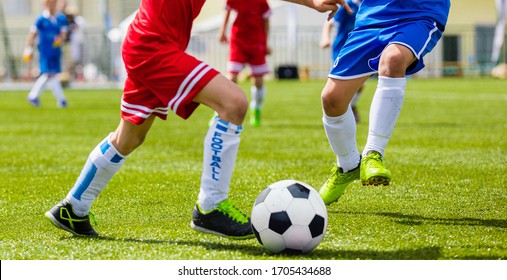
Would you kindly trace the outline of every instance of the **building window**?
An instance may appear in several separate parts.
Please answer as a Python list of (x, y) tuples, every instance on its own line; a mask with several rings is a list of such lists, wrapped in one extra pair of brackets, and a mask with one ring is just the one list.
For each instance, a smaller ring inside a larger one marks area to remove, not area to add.
[(463, 76), (461, 61), (460, 63), (460, 37), (457, 35), (443, 35), (443, 64), (444, 62), (443, 72), (444, 76)]
[(495, 30), (495, 26), (488, 26), (480, 25), (475, 27), (476, 39), (476, 55), (478, 63), (480, 64), (491, 63), (491, 54), (493, 47), (493, 42)]
[(444, 61), (451, 62), (457, 62), (459, 61), (458, 56), (459, 58), (459, 37), (455, 35), (451, 35), (447, 36), (447, 35), (443, 37), (444, 51), (443, 56), (444, 54)]

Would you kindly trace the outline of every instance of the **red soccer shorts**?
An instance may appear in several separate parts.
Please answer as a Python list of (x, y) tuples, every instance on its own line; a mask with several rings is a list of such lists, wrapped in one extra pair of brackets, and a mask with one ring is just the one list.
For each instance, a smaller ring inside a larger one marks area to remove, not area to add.
[(268, 65), (266, 61), (266, 47), (262, 45), (256, 45), (249, 47), (242, 47), (236, 44), (230, 44), (230, 52), (229, 61), (227, 64), (227, 70), (229, 73), (233, 73), (237, 74), (243, 70), (245, 64), (249, 64), (251, 69), (251, 76), (261, 76), (269, 73), (269, 69)]
[(132, 56), (126, 55), (124, 59), (128, 76), (125, 83), (121, 106), (121, 115), (123, 119), (135, 124), (141, 124), (152, 114), (165, 120), (169, 110), (186, 120), (200, 104), (191, 100), (219, 73), (205, 63), (182, 51), (174, 51), (172, 52), (163, 52)]

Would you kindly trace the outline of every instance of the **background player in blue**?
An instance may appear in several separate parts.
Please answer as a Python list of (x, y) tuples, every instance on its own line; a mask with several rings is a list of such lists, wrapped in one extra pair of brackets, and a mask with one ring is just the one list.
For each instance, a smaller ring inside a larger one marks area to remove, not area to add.
[[(346, 1), (352, 10), (350, 14), (344, 9), (340, 9), (331, 20), (327, 21), (323, 24), (322, 34), (320, 44), (321, 49), (331, 46), (331, 31), (334, 27), (336, 30), (336, 35), (332, 43), (331, 53), (333, 63), (336, 59), (341, 49), (345, 43), (349, 34), (354, 28), (356, 15), (359, 8), (360, 0), (348, 0)], [(362, 85), (361, 87), (354, 96), (350, 104), (357, 124), (360, 120), (359, 112), (356, 105), (362, 91), (363, 87)]]
[(32, 27), (28, 36), (27, 43), (24, 53), (24, 61), (30, 61), (32, 57), (33, 47), (37, 40), (39, 55), (39, 65), (41, 74), (36, 81), (27, 97), (28, 102), (36, 107), (40, 106), (39, 96), (47, 86), (52, 90), (53, 94), (57, 100), (57, 106), (61, 108), (67, 107), (67, 102), (60, 82), (57, 77), (61, 70), (61, 64), (62, 52), (61, 47), (67, 33), (67, 23), (65, 15), (57, 11), (57, 0), (43, 0), (44, 10), (39, 16)]
[[(396, 124), (404, 98), (406, 82), (405, 76), (416, 73), (424, 67), (423, 57), (434, 47), (444, 31), (450, 7), (450, 0), (362, 0), (356, 18), (355, 28), (350, 34), (333, 65), (321, 95), (323, 110), (323, 124), (331, 147), (337, 158), (337, 163), (331, 175), (319, 192), (327, 205), (338, 200), (349, 184), (355, 180), (360, 179), (364, 185), (388, 185), (391, 179), (391, 173), (384, 165), (383, 160), (384, 152)], [(356, 124), (349, 105), (353, 96), (368, 78), (374, 73), (378, 73), (378, 84), (370, 107), (368, 139), (361, 155), (358, 150), (356, 139)]]

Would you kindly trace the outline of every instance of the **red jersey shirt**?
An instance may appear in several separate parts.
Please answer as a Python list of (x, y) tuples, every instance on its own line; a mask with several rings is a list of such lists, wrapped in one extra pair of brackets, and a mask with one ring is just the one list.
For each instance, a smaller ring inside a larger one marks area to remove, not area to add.
[(138, 12), (130, 27), (124, 42), (123, 50), (128, 54), (134, 56), (138, 54), (153, 52), (163, 52), (175, 47), (183, 51), (187, 48), (190, 38), (193, 21), (198, 15), (206, 0), (173, 0), (169, 1), (151, 0), (142, 0)]
[(270, 8), (266, 0), (227, 0), (226, 9), (235, 11), (237, 14), (236, 18), (232, 26), (230, 40), (238, 46), (243, 47), (241, 46), (250, 47), (259, 44), (266, 46), (267, 42), (267, 36), (264, 24), (264, 21), (270, 16), (271, 12)]

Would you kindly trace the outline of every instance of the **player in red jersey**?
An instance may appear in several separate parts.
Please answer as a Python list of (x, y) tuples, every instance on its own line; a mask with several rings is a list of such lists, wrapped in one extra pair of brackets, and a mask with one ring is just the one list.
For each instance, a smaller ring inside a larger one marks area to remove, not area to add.
[[(267, 43), (267, 39), (269, 31), (269, 18), (271, 11), (267, 0), (253, 0), (249, 1), (237, 0), (227, 0), (224, 21), (219, 32), (219, 41), (222, 43), (229, 43), (230, 49), (229, 60), (227, 64), (227, 70), (232, 81), (237, 83), (238, 78), (238, 74), (242, 71), (246, 64), (250, 65), (253, 84), (251, 87), (250, 118), (250, 124), (253, 126), (261, 126), (261, 111), (266, 91), (263, 76), (270, 72), (266, 60), (266, 55), (270, 55), (270, 49)], [(236, 12), (236, 17), (232, 26), (229, 40), (226, 33), (231, 11)]]
[[(80, 175), (64, 200), (56, 205), (45, 214), (55, 226), (77, 235), (93, 236), (98, 234), (90, 223), (90, 209), (92, 203), (123, 164), (129, 154), (142, 144), (156, 117), (166, 119), (169, 109), (186, 120), (200, 103), (213, 109), (218, 115), (208, 130), (204, 140), (203, 165), (199, 197), (193, 212), (191, 226), (197, 230), (238, 239), (250, 238), (254, 236), (251, 227), (249, 217), (236, 208), (228, 198), (229, 186), (240, 140), (241, 125), (248, 109), (248, 102), (245, 95), (238, 86), (203, 62), (196, 59), (185, 52), (190, 39), (192, 24), (206, 0), (174, 0), (168, 1), (142, 0), (137, 14), (128, 31), (122, 50), (123, 57), (128, 74), (121, 103), (121, 119), (118, 127), (97, 145), (89, 155)], [(338, 3), (343, 4), (343, 0), (290, 0), (321, 11), (336, 11)]]

